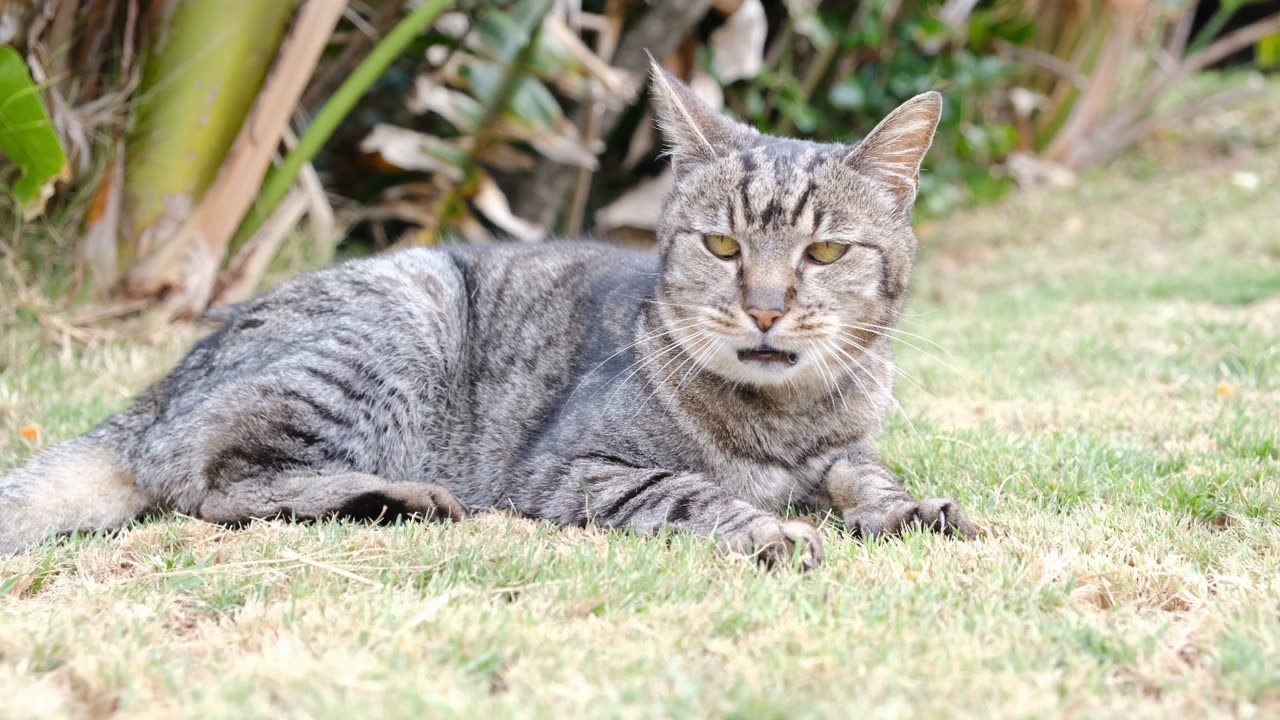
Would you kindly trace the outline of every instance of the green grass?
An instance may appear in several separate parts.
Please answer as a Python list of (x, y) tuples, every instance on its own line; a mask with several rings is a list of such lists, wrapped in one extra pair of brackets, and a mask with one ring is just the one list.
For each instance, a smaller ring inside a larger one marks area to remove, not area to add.
[[(497, 513), (449, 527), (257, 524), (236, 532), (177, 517), (146, 521), (116, 536), (70, 538), (0, 564), (0, 716), (73, 716), (522, 717), (1044, 717), (1276, 716), (1280, 706), (1280, 195), (1280, 151), (1135, 176), (1099, 175), (1077, 190), (1025, 193), (1004, 204), (926, 226), (916, 293), (904, 329), (928, 339), (901, 348), (903, 367), (918, 385), (899, 383), (904, 410), (883, 440), (885, 458), (917, 492), (958, 497), (986, 529), (983, 538), (963, 544), (920, 533), (884, 543), (856, 543), (827, 523), (828, 563), (810, 575), (763, 572), (687, 536), (643, 538), (595, 530), (561, 530)], [(20, 462), (38, 447), (87, 429), (171, 363), (195, 334), (189, 329), (142, 344), (107, 332), (85, 336), (11, 312), (0, 347), (0, 468)], [(1241, 169), (1262, 178), (1255, 193), (1230, 183)], [(29, 422), (43, 426), (34, 443), (18, 435)]]

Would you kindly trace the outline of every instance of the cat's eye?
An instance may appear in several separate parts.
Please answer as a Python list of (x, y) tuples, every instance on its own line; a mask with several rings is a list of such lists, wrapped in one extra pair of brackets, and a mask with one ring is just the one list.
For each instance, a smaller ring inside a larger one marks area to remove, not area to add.
[(711, 253), (723, 259), (731, 259), (739, 255), (740, 251), (740, 246), (738, 242), (728, 236), (717, 234), (711, 234), (704, 237), (704, 244)]
[(848, 246), (844, 244), (833, 242), (819, 242), (809, 245), (806, 249), (806, 256), (812, 261), (819, 264), (829, 264), (838, 260), (847, 252)]

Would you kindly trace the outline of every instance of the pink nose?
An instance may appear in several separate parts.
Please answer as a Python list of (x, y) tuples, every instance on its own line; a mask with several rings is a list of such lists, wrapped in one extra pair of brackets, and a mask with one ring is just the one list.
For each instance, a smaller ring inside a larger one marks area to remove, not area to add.
[(752, 317), (756, 325), (762, 332), (768, 331), (775, 322), (785, 314), (781, 311), (769, 309), (764, 309), (748, 308), (746, 311), (748, 315)]

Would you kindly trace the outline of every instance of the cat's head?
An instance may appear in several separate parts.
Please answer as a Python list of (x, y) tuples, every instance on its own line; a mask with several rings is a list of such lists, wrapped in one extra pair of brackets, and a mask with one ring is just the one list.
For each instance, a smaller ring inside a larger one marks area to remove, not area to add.
[(671, 334), (704, 368), (733, 381), (752, 385), (825, 384), (830, 376), (853, 371), (865, 349), (887, 335), (902, 307), (917, 247), (911, 223), (920, 165), (932, 141), (942, 107), (941, 95), (931, 91), (904, 102), (855, 147), (770, 137), (721, 115), (655, 63), (652, 89), (677, 180), (660, 217), (658, 236), (664, 264), (655, 306)]

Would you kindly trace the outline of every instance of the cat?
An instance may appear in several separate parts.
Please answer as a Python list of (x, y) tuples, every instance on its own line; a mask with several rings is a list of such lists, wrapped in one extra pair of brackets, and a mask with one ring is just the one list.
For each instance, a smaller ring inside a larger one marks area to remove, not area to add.
[(411, 249), (303, 274), (250, 301), (216, 311), (222, 324), (131, 406), (81, 437), (56, 445), (0, 480), (0, 553), (20, 552), (56, 533), (116, 528), (147, 512), (168, 509), (224, 525), (277, 516), (462, 519), (469, 512), (498, 508), (564, 525), (621, 528), (645, 534), (667, 527), (712, 537), (717, 547), (775, 565), (819, 566), (823, 559), (823, 539), (812, 524), (779, 516), (789, 506), (837, 512), (848, 530), (863, 536), (893, 535), (915, 525), (964, 538), (977, 531), (955, 500), (915, 500), (876, 459), (873, 444), (894, 404), (891, 335), (907, 294), (917, 243), (911, 224), (920, 168), (943, 109), (941, 95), (930, 91), (902, 104), (855, 147), (770, 137), (718, 113), (654, 62), (652, 90), (677, 180), (661, 211), (656, 256), (587, 241)]

